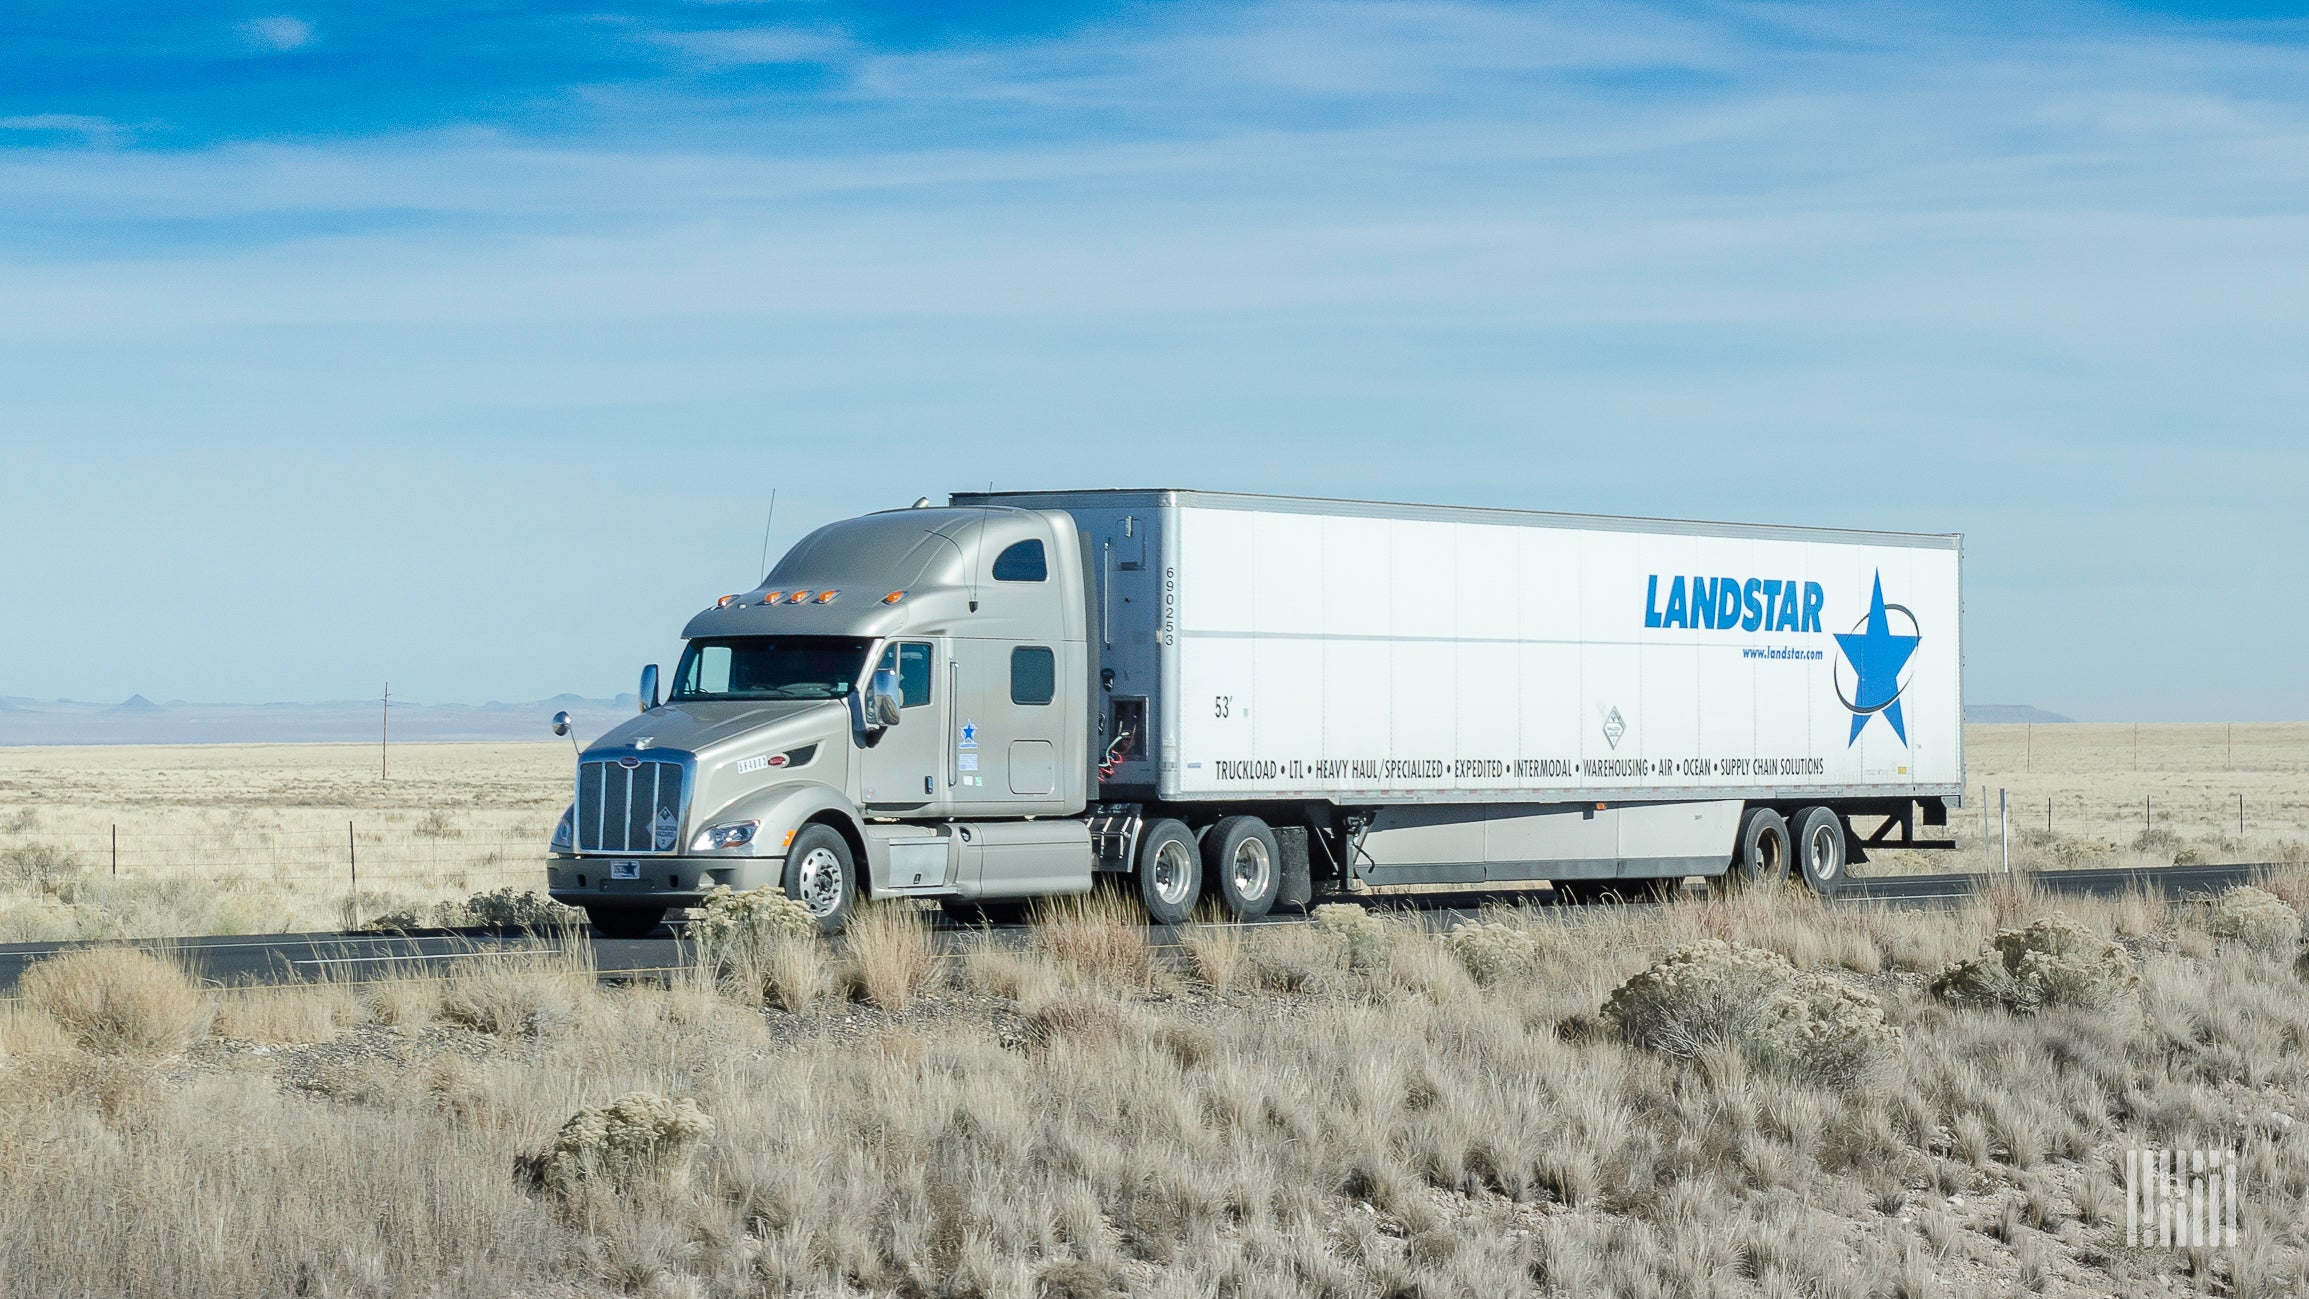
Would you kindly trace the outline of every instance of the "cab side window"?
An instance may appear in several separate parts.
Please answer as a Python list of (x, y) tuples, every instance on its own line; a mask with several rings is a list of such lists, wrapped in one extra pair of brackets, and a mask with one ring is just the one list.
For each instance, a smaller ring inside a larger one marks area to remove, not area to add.
[(913, 708), (929, 704), (932, 700), (932, 645), (926, 643), (906, 642), (887, 647), (877, 666), (878, 671), (895, 671), (899, 678), (902, 708)]
[(996, 581), (1025, 582), (1041, 582), (1047, 580), (1048, 575), (1046, 554), (1043, 541), (1036, 539), (1015, 543), (1002, 551), (994, 562), (992, 574)]
[(1053, 650), (1046, 647), (1019, 646), (1012, 649), (1010, 669), (1010, 695), (1012, 703), (1023, 705), (1049, 705), (1055, 697), (1055, 659)]

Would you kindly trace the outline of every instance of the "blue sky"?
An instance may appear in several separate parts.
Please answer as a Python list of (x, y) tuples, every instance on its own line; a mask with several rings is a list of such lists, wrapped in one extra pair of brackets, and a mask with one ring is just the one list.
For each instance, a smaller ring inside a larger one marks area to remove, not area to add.
[(16, 5), (0, 21), (0, 394), (0, 695), (266, 700), (396, 694), (445, 702), (624, 690), (694, 608), (752, 578), (773, 487), (776, 547), (826, 519), (966, 487), (1165, 485), (1968, 533), (1967, 696), (2113, 720), (2305, 718), (2309, 508), (2309, 25), (2293, 7), (1322, 4), (855, 7), (829, 3), (694, 3), (579, 10), (510, 4), (263, 8)]

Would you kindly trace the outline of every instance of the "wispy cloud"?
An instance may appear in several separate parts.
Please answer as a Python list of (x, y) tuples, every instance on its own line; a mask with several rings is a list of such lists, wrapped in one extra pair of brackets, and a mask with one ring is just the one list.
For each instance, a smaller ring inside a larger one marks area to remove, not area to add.
[(859, 52), (855, 41), (840, 31), (785, 26), (765, 26), (709, 30), (655, 30), (645, 33), (648, 40), (715, 67), (791, 64), (822, 64), (842, 60)]
[[(1153, 7), (1021, 34), (891, 37), (868, 12), (826, 8), (822, 24), (693, 27), (695, 9), (554, 25), (506, 76), (552, 73), (381, 129), (306, 122), (313, 95), (226, 96), (284, 114), (204, 126), (212, 145), (77, 150), (57, 142), (107, 137), (59, 113), (0, 121), (0, 366), (16, 429), (292, 440), (321, 425), (379, 438), (454, 437), (472, 445), (591, 428), (622, 457), (638, 427), (669, 455), (746, 472), (824, 462), (829, 446), (884, 446), (931, 479), (1161, 477), (1247, 487), (1958, 529), (1974, 533), (1968, 616), (1985, 693), (2111, 715), (2141, 680), (2211, 681), (2180, 670), (2205, 634), (2259, 654), (2309, 634), (2309, 620), (2140, 633), (2056, 678), (2061, 629), (2186, 585), (2216, 607), (2224, 547), (2250, 546), (2271, 590), (2309, 585), (2281, 494), (2309, 474), (2295, 429), (2309, 378), (2309, 49), (2291, 28), (2190, 24), (2111, 9), (2014, 19), (1971, 8), (1520, 6), (1438, 3)], [(2071, 593), (2029, 588), (2026, 572), (2057, 564), (2094, 577)], [(826, 474), (825, 511), (884, 503)], [(637, 567), (606, 586), (657, 590), (663, 576)], [(583, 510), (623, 509), (615, 473)], [(98, 102), (89, 123), (145, 119)], [(309, 59), (260, 64), (293, 78)]]
[(92, 143), (109, 142), (122, 135), (122, 128), (106, 118), (79, 114), (43, 113), (0, 117), (0, 131), (76, 136)]
[(304, 47), (312, 41), (314, 34), (313, 26), (306, 20), (291, 15), (275, 15), (252, 20), (242, 23), (239, 30), (251, 44), (271, 51), (286, 52)]

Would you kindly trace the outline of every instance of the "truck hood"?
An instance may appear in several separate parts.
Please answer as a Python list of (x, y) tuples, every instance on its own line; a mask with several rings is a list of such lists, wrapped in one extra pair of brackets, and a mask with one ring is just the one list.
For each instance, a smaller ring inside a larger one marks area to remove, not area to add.
[(759, 702), (723, 701), (663, 705), (630, 719), (607, 732), (585, 749), (585, 756), (630, 752), (645, 739), (647, 749), (685, 752), (705, 759), (716, 746), (739, 741), (794, 741), (802, 744), (848, 731), (848, 704), (837, 700)]

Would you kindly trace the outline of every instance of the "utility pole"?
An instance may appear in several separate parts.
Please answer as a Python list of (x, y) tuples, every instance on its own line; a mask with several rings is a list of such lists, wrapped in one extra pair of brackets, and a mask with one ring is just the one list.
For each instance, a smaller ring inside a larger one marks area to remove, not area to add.
[(380, 742), (380, 782), (386, 781), (389, 749), (389, 725), (390, 693), (389, 680), (384, 685), (384, 691), (382, 700)]

